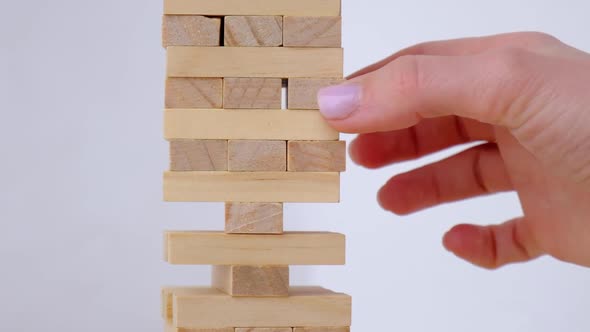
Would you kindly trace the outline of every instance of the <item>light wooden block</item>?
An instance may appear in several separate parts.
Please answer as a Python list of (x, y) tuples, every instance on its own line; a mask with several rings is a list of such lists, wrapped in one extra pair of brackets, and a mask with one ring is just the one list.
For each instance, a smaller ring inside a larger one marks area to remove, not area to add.
[(340, 202), (340, 173), (332, 172), (165, 172), (164, 177), (164, 200), (171, 202), (250, 202), (254, 203), (271, 202), (332, 203)]
[(165, 235), (165, 257), (167, 262), (177, 265), (252, 265), (256, 266), (265, 265), (343, 265), (345, 261), (345, 238), (343, 234), (323, 232), (288, 232), (281, 235), (231, 235), (220, 232), (178, 231), (167, 231)]
[(271, 171), (286, 171), (287, 167), (287, 145), (286, 141), (252, 140), (230, 140), (228, 144), (228, 171), (235, 171), (256, 172)]
[(346, 141), (288, 141), (288, 171), (293, 172), (344, 172), (346, 169)]
[(342, 22), (340, 17), (314, 17), (286, 16), (284, 19), (284, 39), (283, 43), (285, 47), (327, 47), (340, 48), (342, 44)]
[(297, 48), (275, 47), (182, 47), (170, 46), (167, 50), (167, 77), (248, 77), (281, 78), (301, 77), (320, 78), (343, 77), (343, 51), (339, 48)]
[(342, 83), (345, 79), (339, 78), (316, 79), (310, 78), (292, 78), (288, 80), (288, 99), (287, 103), (289, 109), (315, 110), (319, 109), (317, 99), (317, 95), (320, 89), (325, 87)]
[(223, 83), (221, 78), (168, 78), (166, 81), (165, 104), (166, 108), (221, 108), (223, 100)]
[(170, 142), (170, 171), (227, 171), (228, 167), (228, 142), (225, 140), (176, 140)]
[(233, 266), (223, 265), (221, 266), (213, 266), (212, 271), (212, 286), (232, 296), (241, 297), (277, 297), (289, 295), (289, 266), (255, 266), (235, 265)]
[(173, 46), (220, 46), (221, 36), (221, 18), (212, 18), (201, 16), (188, 16), (166, 15), (163, 17), (162, 38), (164, 47)]
[(232, 234), (283, 234), (283, 203), (235, 203), (227, 202), (225, 205), (225, 233)]
[(187, 15), (201, 15), (218, 16), (241, 15), (272, 15), (283, 16), (287, 15), (296, 16), (339, 16), (341, 11), (341, 5), (340, 0), (247, 0), (225, 0), (221, 1), (217, 0), (164, 0), (164, 10), (165, 14)]
[(350, 327), (295, 327), (292, 332), (350, 332)]
[(282, 98), (282, 80), (279, 78), (224, 78), (223, 101), (225, 109), (280, 109)]
[(237, 328), (236, 327), (235, 332), (291, 332), (294, 330), (293, 329), (289, 327), (285, 327), (283, 328)]
[(224, 46), (245, 46), (254, 47), (258, 46), (273, 47), (281, 46), (283, 42), (283, 20), (282, 16), (226, 16), (224, 30)]
[[(165, 332), (235, 332), (235, 329), (231, 327), (225, 328), (213, 328), (211, 329), (207, 328), (203, 329), (199, 328), (195, 329), (188, 328), (179, 328), (175, 327), (170, 323), (166, 323), (165, 330)], [(292, 332), (292, 329), (289, 331)]]
[(302, 111), (260, 110), (206, 110), (184, 109), (167, 109), (164, 113), (164, 137), (169, 140), (180, 139), (225, 139), (236, 140), (240, 139), (251, 140), (339, 140), (339, 133), (329, 126), (319, 112)]
[(295, 326), (350, 326), (351, 318), (351, 297), (347, 295), (333, 292), (317, 287), (291, 287), (289, 297), (262, 298), (253, 297), (241, 298), (232, 297), (216, 289), (196, 287), (189, 287), (185, 288), (171, 288), (164, 292), (163, 301), (170, 303), (163, 306), (171, 307), (172, 315), (167, 316), (167, 320), (173, 322), (173, 326), (185, 328), (216, 328), (229, 326), (253, 326), (260, 327)]

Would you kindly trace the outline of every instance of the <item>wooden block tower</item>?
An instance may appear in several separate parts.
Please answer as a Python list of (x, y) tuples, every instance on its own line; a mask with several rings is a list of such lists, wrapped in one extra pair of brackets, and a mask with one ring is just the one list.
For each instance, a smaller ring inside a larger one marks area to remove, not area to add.
[(341, 82), (343, 73), (343, 51), (341, 47), (341, 0), (164, 0), (163, 44), (167, 51), (167, 72), (165, 106), (165, 137), (170, 143), (170, 170), (164, 174), (164, 200), (172, 202), (225, 202), (225, 232), (169, 231), (164, 236), (165, 260), (171, 264), (213, 265), (211, 287), (165, 287), (162, 292), (163, 314), (168, 332), (348, 332), (351, 324), (351, 297), (318, 287), (292, 287), (289, 283), (289, 265), (340, 265), (345, 263), (345, 237), (341, 234), (322, 232), (283, 232), (283, 202), (338, 202), (340, 195), (340, 172), (345, 171), (345, 142), (339, 140), (339, 134), (327, 125), (317, 110), (316, 94), (321, 87)]

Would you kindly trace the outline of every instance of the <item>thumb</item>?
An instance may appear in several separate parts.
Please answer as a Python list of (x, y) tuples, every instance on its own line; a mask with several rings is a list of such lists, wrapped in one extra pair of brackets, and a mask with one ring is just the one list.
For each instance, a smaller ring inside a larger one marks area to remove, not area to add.
[(492, 269), (511, 263), (528, 261), (542, 255), (526, 226), (525, 219), (521, 218), (512, 220), (500, 225), (488, 226), (484, 227), (472, 225), (459, 225), (450, 230), (444, 237), (443, 242), (445, 247), (459, 257), (481, 267)]
[(413, 126), (423, 118), (427, 118), (455, 115), (480, 121), (485, 123), (513, 128), (519, 127), (527, 118), (525, 101), (530, 100), (525, 96), (532, 96), (534, 88), (534, 70), (530, 70), (530, 58), (535, 55), (524, 50), (514, 49), (467, 56), (435, 56), (415, 55), (403, 56), (379, 69), (348, 81), (341, 85), (324, 88), (317, 94), (321, 113), (330, 124), (339, 131), (353, 133), (381, 132), (401, 129)]

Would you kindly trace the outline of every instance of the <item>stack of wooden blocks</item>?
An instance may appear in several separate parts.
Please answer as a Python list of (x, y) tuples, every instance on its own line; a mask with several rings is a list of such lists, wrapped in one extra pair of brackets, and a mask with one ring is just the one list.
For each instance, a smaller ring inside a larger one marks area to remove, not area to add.
[(345, 171), (345, 142), (339, 140), (339, 134), (328, 126), (319, 113), (316, 97), (319, 88), (342, 82), (343, 64), (341, 33), (340, 0), (164, 0), (163, 43), (167, 51), (167, 73), (165, 107), (165, 138), (170, 141), (170, 171), (164, 174), (164, 196), (166, 201), (183, 202), (226, 202), (225, 232), (171, 231), (165, 233), (165, 260), (172, 264), (195, 265), (213, 265), (212, 287), (167, 287), (162, 290), (163, 314), (169, 332), (348, 332), (351, 324), (351, 297), (318, 287), (291, 287), (289, 283), (289, 265), (340, 265), (345, 263), (345, 237), (341, 234), (322, 232), (283, 232), (283, 202), (338, 202), (340, 194), (340, 172)]

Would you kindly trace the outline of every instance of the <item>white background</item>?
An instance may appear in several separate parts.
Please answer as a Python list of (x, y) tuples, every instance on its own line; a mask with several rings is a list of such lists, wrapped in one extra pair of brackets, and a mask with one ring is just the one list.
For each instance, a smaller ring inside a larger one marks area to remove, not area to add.
[[(164, 52), (160, 46), (161, 1), (107, 0), (98, 1), (58, 0), (50, 1), (3, 1), (0, 17), (0, 150), (2, 161), (0, 168), (0, 331), (102, 332), (107, 331), (160, 331), (159, 286), (167, 284), (208, 284), (209, 267), (168, 266), (162, 262), (161, 234), (164, 229), (221, 229), (223, 222), (222, 204), (165, 204), (161, 202), (161, 172), (167, 167), (167, 146), (162, 138)], [(529, 264), (512, 266), (491, 273), (471, 266), (448, 254), (439, 243), (443, 233), (457, 222), (498, 223), (521, 213), (515, 195), (502, 195), (445, 206), (403, 218), (382, 211), (375, 202), (375, 191), (391, 175), (418, 165), (420, 161), (371, 172), (352, 165), (342, 179), (342, 204), (287, 205), (286, 220), (287, 229), (340, 231), (348, 235), (348, 264), (344, 267), (294, 267), (293, 282), (301, 284), (318, 284), (354, 295), (354, 331), (507, 331), (558, 331), (579, 332), (590, 331), (590, 271), (545, 258)], [(396, 1), (382, 0), (344, 0), (344, 40), (347, 73), (411, 44), (426, 40), (524, 30), (543, 30), (583, 49), (589, 51), (588, 1), (510, 0), (481, 1), (435, 0)]]

